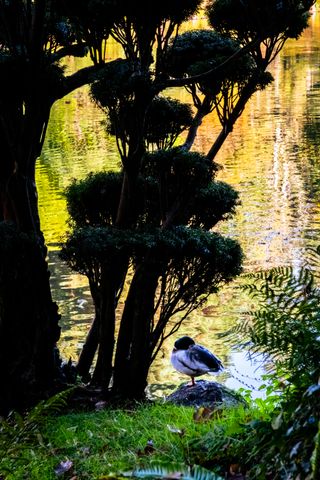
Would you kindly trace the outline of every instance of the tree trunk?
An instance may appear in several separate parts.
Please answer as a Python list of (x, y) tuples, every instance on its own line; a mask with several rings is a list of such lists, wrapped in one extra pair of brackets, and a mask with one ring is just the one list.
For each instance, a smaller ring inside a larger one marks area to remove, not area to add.
[(139, 399), (144, 397), (147, 384), (147, 377), (152, 355), (151, 344), (152, 325), (154, 314), (154, 302), (161, 266), (160, 264), (149, 259), (138, 267), (133, 277), (123, 313), (118, 338), (114, 370), (114, 381), (113, 388), (115, 393), (123, 397)]
[(0, 316), (0, 380), (1, 384), (0, 397), (0, 408), (2, 412), (9, 408), (17, 408), (33, 402), (40, 392), (53, 388), (53, 381), (57, 374), (56, 343), (59, 339), (60, 331), (58, 324), (59, 317), (56, 304), (52, 302), (50, 291), (48, 287), (49, 275), (46, 264), (38, 244), (32, 242), (24, 252), (24, 245), (17, 245), (16, 257), (12, 259), (14, 253), (11, 249), (7, 264), (2, 263), (0, 298), (1, 305)]
[(116, 310), (118, 302), (119, 294), (122, 290), (123, 285), (128, 269), (128, 257), (120, 254), (115, 256), (110, 262), (102, 266), (100, 291), (99, 295), (100, 301), (98, 309), (95, 310), (99, 312), (99, 320), (97, 324), (98, 356), (92, 379), (92, 384), (97, 385), (103, 388), (108, 388), (109, 386), (113, 371), (112, 364), (115, 342), (115, 332)]
[(2, 216), (5, 220), (1, 225), (0, 310), (0, 411), (4, 412), (10, 408), (17, 408), (33, 402), (41, 392), (54, 387), (54, 380), (57, 376), (59, 359), (57, 355), (56, 344), (60, 334), (58, 323), (59, 318), (57, 306), (52, 300), (50, 287), (48, 266), (46, 260), (46, 249), (42, 233), (40, 232), (36, 190), (33, 176), (22, 175), (16, 170), (6, 184), (6, 188), (2, 188), (1, 197)]

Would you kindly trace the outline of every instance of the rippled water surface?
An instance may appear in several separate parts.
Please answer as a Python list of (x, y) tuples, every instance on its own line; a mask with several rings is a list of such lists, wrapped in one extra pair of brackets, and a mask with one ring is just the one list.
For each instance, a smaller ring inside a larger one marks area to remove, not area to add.
[[(217, 177), (233, 185), (240, 192), (241, 204), (235, 217), (219, 228), (226, 234), (240, 241), (245, 254), (245, 270), (250, 271), (285, 264), (301, 265), (305, 260), (307, 247), (318, 245), (320, 213), (319, 207), (320, 99), (320, 13), (318, 7), (313, 14), (310, 27), (298, 41), (290, 41), (270, 69), (275, 79), (273, 84), (253, 97), (216, 160), (223, 166)], [(50, 251), (49, 255), (53, 296), (59, 304), (62, 317), (62, 334), (59, 346), (64, 356), (76, 359), (92, 318), (93, 311), (86, 278), (72, 272), (58, 260), (59, 245), (67, 229), (67, 216), (63, 191), (73, 178), (83, 178), (88, 172), (103, 169), (119, 169), (119, 163), (114, 139), (107, 137), (104, 130), (104, 114), (90, 101), (87, 88), (83, 88), (57, 103), (53, 109), (43, 153), (38, 163), (37, 176), (42, 225)], [(237, 380), (227, 373), (220, 379), (233, 387), (241, 386), (240, 380), (253, 385), (258, 385), (256, 366), (245, 359), (243, 354), (230, 352), (230, 348), (216, 336), (238, 320), (248, 307), (248, 302), (232, 284), (211, 299), (202, 310), (193, 313), (178, 334), (189, 334), (217, 353)], [(173, 339), (169, 338), (150, 372), (150, 382), (157, 384), (175, 384), (184, 379), (173, 371), (169, 361)], [(196, 148), (204, 153), (208, 150), (218, 129), (216, 120), (212, 117), (203, 124)], [(111, 56), (118, 53), (110, 51)]]

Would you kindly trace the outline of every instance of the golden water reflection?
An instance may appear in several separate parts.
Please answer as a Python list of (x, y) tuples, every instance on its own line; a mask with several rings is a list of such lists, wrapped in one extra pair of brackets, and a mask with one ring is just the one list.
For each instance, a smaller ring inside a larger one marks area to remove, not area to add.
[[(241, 204), (234, 218), (218, 228), (224, 233), (239, 240), (245, 253), (245, 270), (253, 270), (286, 264), (302, 265), (306, 259), (306, 247), (318, 244), (320, 217), (319, 198), (320, 108), (320, 13), (317, 7), (312, 16), (311, 26), (298, 41), (291, 41), (271, 67), (275, 80), (273, 84), (253, 97), (216, 159), (222, 167), (218, 177), (234, 186), (240, 192)], [(73, 178), (83, 178), (90, 171), (120, 168), (114, 139), (105, 134), (104, 115), (90, 100), (87, 88), (82, 88), (57, 103), (53, 109), (44, 149), (38, 164), (37, 175), (41, 221), (50, 252), (49, 256), (53, 294), (63, 318), (60, 348), (63, 355), (75, 359), (80, 349), (92, 317), (92, 306), (86, 278), (69, 271), (59, 260), (57, 252), (67, 228), (67, 215), (63, 191)], [(206, 307), (192, 314), (178, 334), (191, 334), (199, 342), (214, 350), (237, 377), (241, 377), (235, 368), (245, 375), (251, 369), (250, 376), (255, 376), (255, 366), (250, 366), (239, 353), (231, 354), (230, 348), (216, 336), (238, 320), (248, 307), (248, 300), (232, 285), (227, 287), (217, 296), (212, 297)], [(177, 383), (184, 379), (171, 369), (169, 358), (173, 339), (168, 339), (150, 373), (150, 383)], [(206, 153), (219, 129), (217, 120), (213, 117), (203, 123), (196, 147), (200, 151)], [(229, 386), (241, 386), (234, 379), (224, 377)], [(183, 100), (188, 100), (187, 94), (182, 92)]]

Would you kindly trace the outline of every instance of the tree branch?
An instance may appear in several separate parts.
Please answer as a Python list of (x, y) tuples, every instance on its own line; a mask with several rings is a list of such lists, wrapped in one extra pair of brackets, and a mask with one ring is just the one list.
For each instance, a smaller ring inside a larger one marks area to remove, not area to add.
[(86, 43), (82, 43), (80, 44), (75, 44), (62, 48), (56, 52), (51, 55), (52, 62), (56, 62), (67, 56), (83, 57), (87, 54), (88, 50)]
[(106, 64), (92, 65), (88, 67), (84, 67), (73, 74), (69, 76), (65, 77), (63, 82), (61, 82), (60, 88), (57, 89), (54, 96), (53, 101), (55, 101), (62, 98), (73, 91), (87, 84), (91, 83), (99, 77), (103, 72), (103, 70), (109, 68), (110, 64), (119, 60), (120, 59), (116, 59)]

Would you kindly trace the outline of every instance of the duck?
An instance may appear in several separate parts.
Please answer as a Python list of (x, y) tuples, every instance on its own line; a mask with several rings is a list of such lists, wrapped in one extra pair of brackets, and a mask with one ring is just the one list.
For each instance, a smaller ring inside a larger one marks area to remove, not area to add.
[(175, 370), (192, 378), (190, 386), (195, 386), (195, 377), (203, 375), (216, 373), (223, 370), (223, 366), (221, 360), (206, 348), (202, 345), (196, 344), (192, 338), (188, 336), (184, 336), (175, 341), (171, 356), (171, 363)]

